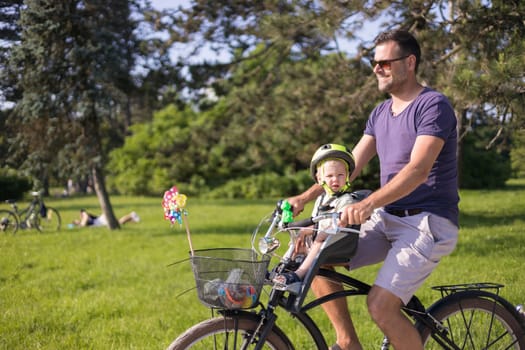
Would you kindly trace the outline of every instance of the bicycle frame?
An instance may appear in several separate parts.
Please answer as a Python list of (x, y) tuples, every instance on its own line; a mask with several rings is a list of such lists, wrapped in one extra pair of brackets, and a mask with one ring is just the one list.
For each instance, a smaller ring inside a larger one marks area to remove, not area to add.
[(39, 203), (40, 204), (41, 200), (36, 192), (32, 192), (33, 198), (27, 207), (20, 210), (18, 207), (17, 202), (11, 200), (7, 201), (13, 209), (14, 214), (18, 217), (20, 224), (25, 229), (24, 225), (28, 225), (30, 227), (34, 224), (33, 221), (32, 215), (38, 215), (38, 213), (35, 214), (35, 209)]
[(17, 228), (26, 229), (36, 229), (41, 232), (44, 230), (59, 230), (61, 219), (58, 211), (54, 208), (46, 206), (43, 199), (40, 195), (40, 193), (35, 191), (31, 193), (33, 197), (27, 206), (21, 209), (20, 210), (15, 200), (7, 200), (6, 203), (10, 204), (12, 209), (10, 212), (17, 220)]

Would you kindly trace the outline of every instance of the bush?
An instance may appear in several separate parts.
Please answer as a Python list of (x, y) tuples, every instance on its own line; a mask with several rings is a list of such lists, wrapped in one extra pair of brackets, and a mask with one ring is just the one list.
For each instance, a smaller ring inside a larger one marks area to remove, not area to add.
[(231, 180), (224, 185), (209, 192), (206, 197), (215, 199), (224, 198), (232, 199), (236, 198), (251, 199), (274, 198), (281, 198), (297, 194), (303, 191), (311, 186), (313, 182), (307, 171), (302, 171), (294, 174), (280, 175), (276, 173), (272, 172), (256, 175), (245, 178)]
[(10, 169), (0, 169), (0, 187), (2, 190), (0, 193), (0, 200), (4, 201), (10, 199), (14, 199), (18, 200), (22, 198), (25, 193), (30, 190), (32, 186), (32, 182), (28, 178), (17, 175), (15, 171)]
[(490, 149), (488, 150), (483, 147), (476, 146), (471, 140), (467, 140), (463, 144), (463, 155), (460, 167), (460, 188), (465, 189), (485, 189), (504, 188), (506, 181), (511, 177), (511, 164), (509, 156), (497, 151), (496, 149)]

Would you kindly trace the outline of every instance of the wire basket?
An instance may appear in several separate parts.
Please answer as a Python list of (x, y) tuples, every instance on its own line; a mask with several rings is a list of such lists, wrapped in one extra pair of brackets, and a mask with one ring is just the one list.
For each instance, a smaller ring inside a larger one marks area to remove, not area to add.
[(195, 250), (190, 258), (195, 279), (199, 300), (205, 305), (209, 307), (227, 309), (248, 309), (256, 306), (264, 283), (268, 265), (271, 257), (266, 255), (259, 257), (255, 250), (235, 248), (217, 248), (211, 249)]

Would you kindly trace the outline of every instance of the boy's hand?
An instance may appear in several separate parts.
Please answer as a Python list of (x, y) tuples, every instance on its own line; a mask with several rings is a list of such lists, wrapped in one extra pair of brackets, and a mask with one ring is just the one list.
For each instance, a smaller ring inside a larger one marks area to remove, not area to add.
[(306, 240), (307, 237), (312, 235), (314, 233), (313, 232), (312, 228), (302, 228), (299, 232), (298, 237), (297, 235), (294, 253), (297, 254), (303, 254), (307, 253), (307, 249)]

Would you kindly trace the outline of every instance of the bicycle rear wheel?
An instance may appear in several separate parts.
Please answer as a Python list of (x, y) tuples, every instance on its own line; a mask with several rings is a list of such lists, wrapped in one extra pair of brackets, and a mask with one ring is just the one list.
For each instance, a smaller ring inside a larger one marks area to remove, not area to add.
[[(168, 348), (168, 350), (183, 350), (187, 349), (198, 350), (203, 350), (222, 349), (226, 350), (253, 349), (258, 338), (257, 335), (255, 343), (250, 343), (250, 339), (259, 325), (259, 321), (254, 317), (243, 315), (242, 316), (226, 317), (220, 317), (207, 320), (195, 325), (186, 331), (175, 340)], [(293, 349), (286, 336), (280, 329), (274, 326), (268, 335), (262, 349), (282, 350)]]
[(44, 216), (38, 214), (38, 218), (36, 228), (41, 232), (51, 232), (60, 230), (61, 222), (61, 218), (57, 210), (47, 206), (46, 211)]
[(19, 225), (18, 220), (16, 216), (13, 212), (6, 210), (0, 210), (0, 232), (2, 232), (8, 234), (14, 234), (17, 232)]
[[(505, 349), (514, 350), (525, 350), (525, 331), (513, 314), (495, 301), (477, 296), (464, 296), (449, 301), (441, 305), (431, 312), (432, 316), (442, 323), (446, 336), (456, 344), (457, 349), (472, 350), (484, 349), (491, 350), (501, 350)], [(430, 328), (419, 325), (425, 350), (450, 349), (441, 345), (432, 337)]]

